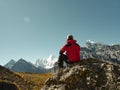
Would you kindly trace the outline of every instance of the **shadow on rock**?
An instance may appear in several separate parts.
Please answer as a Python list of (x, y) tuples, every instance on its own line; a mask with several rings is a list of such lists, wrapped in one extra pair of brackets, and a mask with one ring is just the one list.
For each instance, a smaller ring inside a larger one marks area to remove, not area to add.
[(19, 90), (17, 86), (16, 85), (9, 82), (5, 82), (4, 81), (0, 82), (0, 90)]

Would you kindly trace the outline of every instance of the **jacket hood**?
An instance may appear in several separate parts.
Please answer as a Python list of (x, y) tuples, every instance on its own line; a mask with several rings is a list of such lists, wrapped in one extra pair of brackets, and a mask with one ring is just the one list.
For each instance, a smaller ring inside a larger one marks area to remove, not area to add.
[(78, 41), (75, 40), (67, 40), (67, 43), (74, 44)]

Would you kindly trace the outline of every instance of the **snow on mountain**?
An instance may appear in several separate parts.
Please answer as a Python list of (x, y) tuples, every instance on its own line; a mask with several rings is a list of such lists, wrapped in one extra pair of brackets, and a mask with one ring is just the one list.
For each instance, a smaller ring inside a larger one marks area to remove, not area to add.
[(89, 49), (97, 49), (95, 48), (100, 49), (102, 48), (106, 45), (104, 43), (100, 42), (96, 42), (91, 40), (87, 40), (87, 41), (84, 46), (85, 47)]
[(91, 40), (87, 40), (87, 41), (84, 46), (87, 48), (90, 48), (95, 42)]
[(43, 63), (45, 62), (42, 62), (46, 60), (43, 58), (41, 59), (37, 59), (35, 63), (36, 68), (37, 67), (41, 67), (44, 68), (45, 66)]
[(55, 63), (57, 60), (57, 58), (53, 55), (52, 54), (46, 59), (40, 59), (36, 60), (35, 66), (38, 67), (40, 66), (47, 69), (53, 68)]
[(51, 54), (47, 60), (48, 61), (43, 64), (47, 66), (44, 68), (50, 68), (54, 67), (55, 62), (57, 62), (57, 58), (55, 58), (55, 56)]
[(120, 63), (120, 44), (112, 45), (107, 45), (103, 43), (95, 43), (88, 41), (90, 42), (86, 42), (85, 47), (81, 47), (81, 59), (91, 58), (102, 59), (100, 60), (105, 60), (117, 63)]
[(86, 41), (92, 44), (96, 43), (96, 42), (92, 40), (88, 40)]

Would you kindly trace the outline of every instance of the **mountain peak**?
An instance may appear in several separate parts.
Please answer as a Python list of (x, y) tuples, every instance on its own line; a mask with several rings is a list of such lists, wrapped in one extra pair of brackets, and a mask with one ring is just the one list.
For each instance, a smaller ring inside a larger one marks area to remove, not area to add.
[(56, 59), (55, 56), (51, 54), (47, 60), (46, 59), (46, 63), (43, 63), (47, 66), (44, 68), (53, 68), (56, 61), (57, 61), (57, 57)]
[(35, 63), (36, 68), (37, 67), (41, 67), (44, 68), (46, 66), (44, 65), (45, 59), (43, 58), (41, 59), (37, 59)]
[(6, 68), (11, 69), (12, 67), (16, 62), (15, 60), (11, 59), (8, 63), (4, 65)]
[(50, 61), (48, 60), (52, 60), (56, 57), (55, 56), (51, 54), (48, 58), (47, 60)]
[(22, 58), (21, 58), (17, 61), (26, 61)]
[(104, 44), (105, 43), (100, 42), (96, 42), (91, 40), (87, 40), (87, 42), (86, 42), (84, 47), (88, 48), (89, 49), (101, 48), (105, 46), (109, 46)]
[(28, 62), (22, 58), (20, 59), (15, 63), (18, 63), (25, 64), (30, 63)]
[(38, 66), (45, 68), (45, 69), (49, 69), (53, 68), (55, 63), (57, 60), (57, 58), (52, 54), (46, 59), (41, 58), (43, 59), (37, 59), (35, 65), (36, 67), (40, 67)]
[(95, 41), (91, 40), (87, 40), (87, 42), (92, 44), (97, 43)]

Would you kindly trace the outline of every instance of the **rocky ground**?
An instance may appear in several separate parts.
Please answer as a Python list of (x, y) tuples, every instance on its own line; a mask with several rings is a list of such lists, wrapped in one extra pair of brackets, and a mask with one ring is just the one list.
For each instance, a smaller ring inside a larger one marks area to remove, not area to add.
[(56, 73), (53, 74), (45, 83), (45, 84), (41, 90), (120, 90), (120, 65), (115, 64), (110, 62), (107, 62), (95, 59), (88, 59), (84, 60), (80, 61), (82, 62), (76, 63), (62, 70), (60, 70)]

